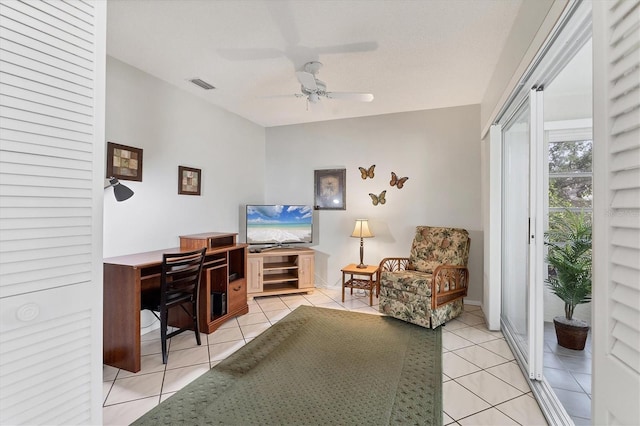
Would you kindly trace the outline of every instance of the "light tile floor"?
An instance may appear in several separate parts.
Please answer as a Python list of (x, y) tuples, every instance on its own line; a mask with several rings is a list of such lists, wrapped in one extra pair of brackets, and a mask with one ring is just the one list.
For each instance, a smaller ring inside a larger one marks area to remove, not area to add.
[[(300, 305), (309, 305), (377, 314), (378, 304), (374, 297), (374, 307), (368, 306), (368, 297), (363, 293), (345, 296), (345, 302), (341, 303), (341, 288), (317, 289), (314, 294), (264, 297), (249, 301), (249, 313), (231, 320), (211, 335), (202, 334), (202, 346), (197, 347), (193, 334), (185, 333), (170, 339), (168, 365), (163, 365), (161, 359), (159, 333), (155, 331), (142, 336), (142, 370), (135, 374), (104, 365), (104, 395), (103, 424), (108, 425), (127, 425), (163, 401), (254, 338)], [(487, 330), (480, 307), (465, 304), (465, 312), (455, 320), (449, 321), (443, 329), (443, 416), (445, 425), (543, 425), (547, 424), (501, 332)]]
[(544, 376), (569, 415), (577, 426), (591, 424), (591, 377), (592, 365), (591, 342), (591, 333), (589, 333), (584, 350), (571, 350), (558, 345), (553, 322), (544, 322)]

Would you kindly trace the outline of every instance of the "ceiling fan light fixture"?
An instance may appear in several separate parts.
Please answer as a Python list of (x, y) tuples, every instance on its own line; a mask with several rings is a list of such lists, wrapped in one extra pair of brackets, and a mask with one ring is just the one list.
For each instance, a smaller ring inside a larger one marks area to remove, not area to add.
[(315, 61), (310, 61), (312, 62), (308, 62), (303, 66), (303, 70), (308, 73), (312, 74), (315, 76), (323, 65), (321, 62)]
[(345, 92), (327, 92), (327, 84), (323, 81), (318, 79), (316, 75), (323, 64), (314, 60), (305, 64), (302, 71), (296, 71), (296, 75), (297, 79), (300, 84), (300, 93), (287, 95), (293, 97), (305, 97), (308, 111), (309, 103), (314, 104), (319, 103), (321, 97), (332, 99), (339, 99), (363, 102), (371, 102), (374, 98), (373, 94), (367, 93)]

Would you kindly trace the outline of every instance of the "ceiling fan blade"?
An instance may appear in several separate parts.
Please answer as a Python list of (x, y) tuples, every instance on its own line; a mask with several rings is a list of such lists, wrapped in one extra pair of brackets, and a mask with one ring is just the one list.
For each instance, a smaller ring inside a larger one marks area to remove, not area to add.
[(365, 102), (371, 102), (374, 98), (373, 94), (367, 93), (362, 93), (340, 92), (327, 92), (325, 97), (332, 99), (339, 99), (356, 101)]
[(264, 99), (268, 99), (287, 98), (291, 98), (295, 97), (299, 98), (301, 97), (305, 97), (305, 95), (297, 93), (293, 94), (273, 95), (260, 96), (259, 98)]
[(320, 102), (314, 102), (316, 103), (311, 102), (307, 102), (307, 110), (313, 112), (311, 113), (319, 114), (324, 112), (325, 108), (324, 103)]
[(317, 86), (315, 78), (313, 74), (303, 71), (297, 71), (296, 74), (298, 80), (302, 85), (306, 89), (313, 92), (317, 90)]

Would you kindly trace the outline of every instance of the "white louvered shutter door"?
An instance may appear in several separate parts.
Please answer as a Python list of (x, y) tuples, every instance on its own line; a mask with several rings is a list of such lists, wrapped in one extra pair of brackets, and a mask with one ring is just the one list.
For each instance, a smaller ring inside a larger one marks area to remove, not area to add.
[(96, 424), (101, 422), (102, 328), (102, 225), (104, 137), (104, 84), (106, 9), (104, 2), (74, 0), (10, 1), (1, 0), (0, 5), (0, 424)]
[(640, 1), (635, 0), (593, 2), (593, 23), (594, 53), (594, 280), (593, 285), (594, 318), (593, 424), (619, 424), (640, 425), (640, 380)]

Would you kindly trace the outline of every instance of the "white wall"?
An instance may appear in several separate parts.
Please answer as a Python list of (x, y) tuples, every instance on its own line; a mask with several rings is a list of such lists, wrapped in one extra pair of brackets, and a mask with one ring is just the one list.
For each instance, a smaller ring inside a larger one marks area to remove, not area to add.
[[(375, 238), (365, 240), (365, 263), (376, 264), (386, 256), (408, 256), (416, 225), (450, 226), (466, 228), (470, 233), (472, 240), (470, 259), (470, 287), (467, 301), (479, 303), (482, 299), (483, 236), (481, 231), (480, 117), (478, 105), (268, 128), (266, 132), (266, 184), (265, 201), (275, 203), (298, 203), (313, 204), (314, 169), (347, 168), (346, 211), (317, 211), (318, 238), (313, 247), (316, 251), (316, 286), (339, 286), (341, 282), (340, 268), (350, 263), (358, 262), (360, 240), (350, 237), (356, 218), (368, 218)], [(389, 185), (391, 171), (410, 178), (401, 190)], [(378, 193), (387, 189), (385, 205), (373, 206), (369, 193)], [(362, 180), (358, 167), (367, 167), (376, 164), (374, 179)]]
[[(107, 66), (106, 140), (143, 149), (143, 182), (121, 181), (136, 193), (132, 198), (120, 203), (116, 202), (110, 189), (105, 191), (104, 214), (104, 257), (179, 246), (179, 235), (211, 231), (238, 232), (240, 220), (240, 206), (249, 200), (261, 201), (264, 193), (265, 136), (264, 128), (215, 106), (109, 56)], [(188, 166), (202, 169), (202, 196), (177, 195), (178, 165)]]
[(593, 92), (592, 87), (593, 77), (592, 68), (593, 64), (592, 55), (592, 41), (588, 40), (551, 82), (544, 87), (544, 118), (545, 122), (561, 121), (566, 120), (592, 119), (593, 113)]
[(481, 141), (482, 157), (481, 171), (482, 177), (482, 203), (484, 240), (483, 295), (482, 307), (489, 330), (500, 330), (501, 305), (502, 299), (501, 276), (502, 262), (501, 230), (502, 216), (502, 180), (501, 166), (502, 136), (501, 126), (495, 125), (490, 128), (490, 133)]
[(591, 120), (592, 112), (592, 94), (590, 93), (568, 94), (555, 95), (551, 93), (545, 92), (545, 103), (544, 107), (545, 121), (553, 121), (583, 119), (587, 118)]

